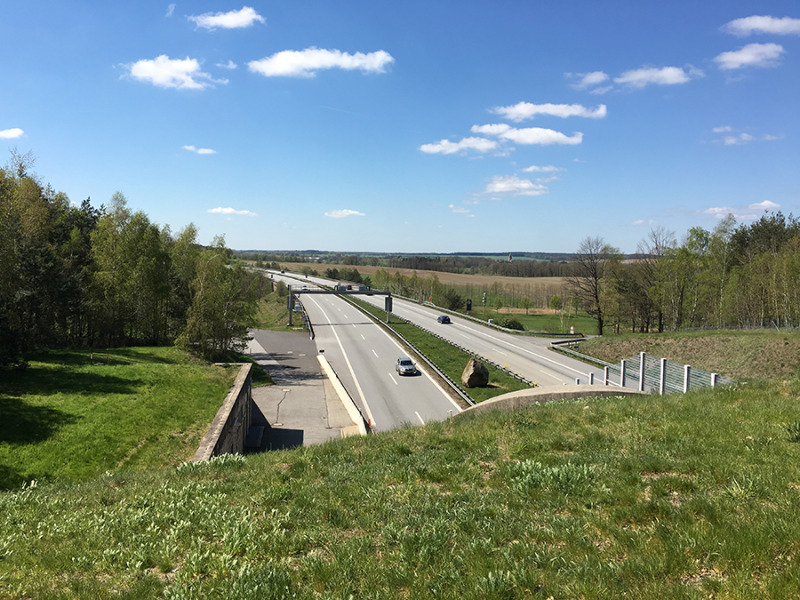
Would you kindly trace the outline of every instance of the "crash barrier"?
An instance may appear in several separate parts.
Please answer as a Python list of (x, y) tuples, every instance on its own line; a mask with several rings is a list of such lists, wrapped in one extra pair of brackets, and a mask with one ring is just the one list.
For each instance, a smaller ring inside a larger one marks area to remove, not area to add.
[(223, 454), (243, 454), (245, 450), (245, 441), (251, 422), (252, 398), (252, 363), (243, 363), (233, 385), (217, 413), (194, 456), (192, 462), (202, 462)]
[(685, 393), (691, 390), (709, 387), (713, 388), (719, 385), (731, 385), (737, 383), (733, 379), (663, 358), (652, 356), (642, 351), (638, 356), (623, 360), (615, 365), (581, 353), (576, 350), (579, 340), (552, 342), (552, 346), (565, 353), (573, 355), (583, 360), (597, 364), (603, 368), (604, 372), (602, 384), (625, 388), (634, 388), (644, 392), (664, 394), (669, 393)]
[(511, 370), (504, 366), (484, 357), (468, 348), (462, 346), (442, 336), (434, 331), (422, 326), (412, 323), (417, 328), (441, 340), (446, 342), (483, 363), (487, 364), (501, 371), (532, 387), (537, 386), (537, 383)]

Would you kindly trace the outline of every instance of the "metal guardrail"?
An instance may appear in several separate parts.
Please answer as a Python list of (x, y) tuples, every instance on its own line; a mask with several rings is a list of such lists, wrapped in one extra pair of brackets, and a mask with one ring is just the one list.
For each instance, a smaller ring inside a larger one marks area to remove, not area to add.
[(488, 364), (501, 371), (532, 387), (537, 387), (537, 383), (524, 377), (497, 363), (469, 349), (447, 339), (437, 333), (422, 326), (410, 323), (419, 329), (447, 343), (481, 361)]
[[(642, 391), (665, 393), (685, 393), (689, 390), (735, 384), (733, 379), (659, 357), (650, 356), (643, 352), (638, 356), (623, 360), (619, 363), (613, 364), (576, 351), (577, 343), (584, 339), (566, 341), (552, 342), (551, 346), (555, 347), (562, 353), (570, 354), (583, 361), (593, 363), (603, 368), (607, 384), (622, 387), (638, 388)], [(576, 344), (573, 348), (569, 348), (569, 344)]]

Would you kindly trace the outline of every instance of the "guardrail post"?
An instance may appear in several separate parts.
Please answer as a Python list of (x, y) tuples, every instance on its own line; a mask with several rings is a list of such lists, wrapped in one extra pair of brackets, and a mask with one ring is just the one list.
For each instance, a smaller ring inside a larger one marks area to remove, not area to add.
[(608, 386), (609, 384), (609, 378), (608, 380), (609, 372), (609, 367), (605, 366), (603, 370), (603, 385)]
[(626, 384), (626, 365), (624, 360), (622, 360), (621, 363), (620, 383), (620, 387), (625, 388)]
[(645, 369), (646, 353), (641, 351), (640, 355), (639, 378), (638, 391), (643, 392), (645, 385)]
[(711, 376), (711, 386), (713, 390), (716, 386), (718, 378), (718, 374), (716, 373), (712, 373)]
[(590, 385), (594, 385), (594, 374), (595, 373), (591, 372), (589, 374), (589, 383)]
[(690, 385), (691, 365), (684, 365), (684, 377), (683, 394), (688, 393)]
[(666, 383), (666, 374), (667, 358), (661, 358), (660, 361), (659, 386), (659, 392), (661, 396), (665, 393)]

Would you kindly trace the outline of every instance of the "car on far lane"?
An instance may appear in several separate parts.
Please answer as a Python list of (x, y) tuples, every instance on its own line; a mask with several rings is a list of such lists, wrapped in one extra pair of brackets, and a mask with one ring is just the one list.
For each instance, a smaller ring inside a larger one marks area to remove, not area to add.
[(396, 370), (399, 375), (414, 375), (418, 372), (415, 363), (408, 357), (402, 356), (397, 359), (396, 364)]
[(438, 323), (443, 324), (450, 324), (451, 322), (450, 317), (446, 315), (442, 315), (437, 318)]

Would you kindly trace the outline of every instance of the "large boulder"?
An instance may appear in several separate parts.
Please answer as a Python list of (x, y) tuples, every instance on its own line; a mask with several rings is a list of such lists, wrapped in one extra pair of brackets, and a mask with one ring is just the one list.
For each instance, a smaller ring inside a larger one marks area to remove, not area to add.
[(487, 367), (481, 362), (471, 358), (469, 361), (462, 374), (461, 380), (463, 385), (468, 388), (479, 387), (484, 387), (488, 385), (489, 381), (489, 373)]

